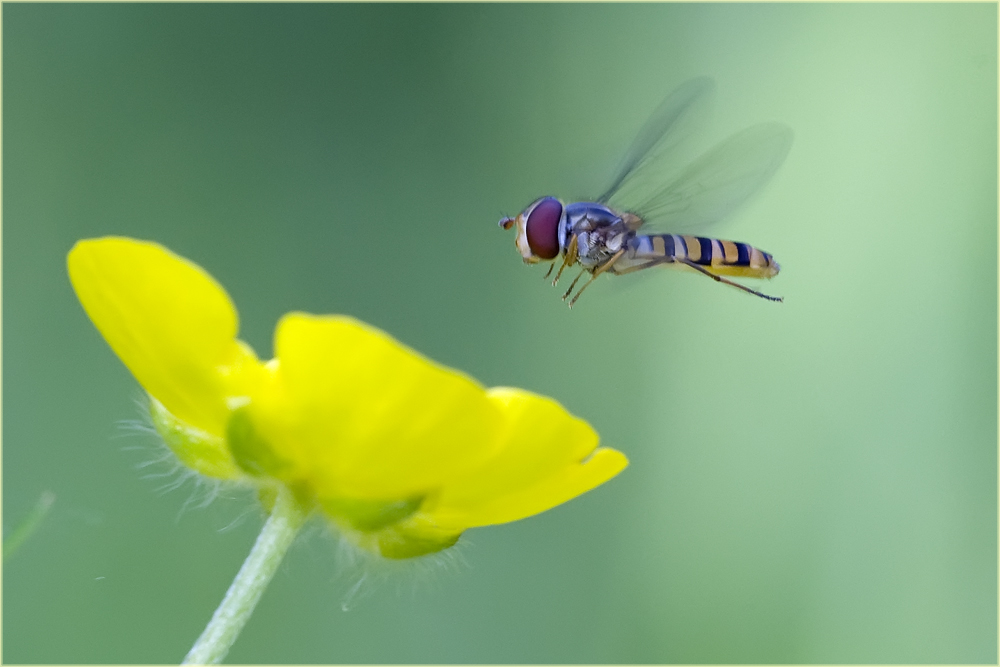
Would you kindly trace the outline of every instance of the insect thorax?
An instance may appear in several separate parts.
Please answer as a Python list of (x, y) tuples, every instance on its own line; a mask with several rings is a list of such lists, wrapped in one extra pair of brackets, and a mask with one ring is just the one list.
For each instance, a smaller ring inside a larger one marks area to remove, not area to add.
[(573, 237), (577, 239), (577, 259), (583, 268), (590, 268), (603, 263), (619, 251), (634, 233), (628, 227), (623, 217), (605, 205), (592, 202), (577, 202), (566, 205), (565, 210), (566, 228), (562, 247), (567, 248)]

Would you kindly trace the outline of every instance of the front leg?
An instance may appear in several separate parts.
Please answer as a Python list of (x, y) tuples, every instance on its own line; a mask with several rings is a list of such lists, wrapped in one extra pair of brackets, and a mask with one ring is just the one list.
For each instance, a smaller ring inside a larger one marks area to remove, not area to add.
[[(605, 262), (594, 269), (590, 278), (571, 300), (569, 304), (570, 309), (579, 298), (583, 291), (600, 275), (607, 270), (625, 253), (625, 249), (622, 248)], [(563, 300), (569, 295), (569, 291), (563, 296)], [(573, 282), (574, 286), (576, 281)]]
[(567, 266), (571, 266), (577, 261), (578, 253), (578, 239), (577, 235), (573, 235), (571, 238), (564, 256), (563, 261), (553, 281), (552, 286), (556, 285), (563, 271)]

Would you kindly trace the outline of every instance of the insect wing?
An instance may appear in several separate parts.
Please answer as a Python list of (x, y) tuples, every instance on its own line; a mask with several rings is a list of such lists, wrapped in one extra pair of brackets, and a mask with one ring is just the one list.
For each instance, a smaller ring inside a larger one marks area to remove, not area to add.
[(608, 204), (618, 210), (634, 212), (647, 223), (665, 230), (678, 230), (714, 223), (731, 213), (765, 185), (784, 161), (792, 145), (793, 133), (789, 127), (780, 123), (762, 123), (748, 128), (728, 138), (704, 154), (672, 177), (657, 166), (660, 161), (643, 161), (629, 177), (623, 187), (609, 196)]
[(651, 167), (656, 171), (662, 170), (654, 165), (670, 155), (680, 142), (692, 133), (692, 126), (700, 117), (714, 89), (714, 82), (708, 77), (698, 77), (683, 83), (667, 96), (642, 127), (628, 150), (616, 178), (601, 197), (595, 201), (606, 203), (621, 189), (633, 180), (632, 176)]

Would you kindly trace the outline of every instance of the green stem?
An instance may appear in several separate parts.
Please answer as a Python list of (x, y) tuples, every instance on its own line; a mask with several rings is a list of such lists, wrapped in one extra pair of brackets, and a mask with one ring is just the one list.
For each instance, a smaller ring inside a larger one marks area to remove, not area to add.
[(45, 490), (29, 515), (3, 540), (2, 557), (4, 561), (18, 549), (35, 531), (39, 527), (55, 500), (55, 494)]
[(271, 513), (251, 551), (209, 623), (181, 664), (218, 664), (223, 660), (249, 618), (280, 563), (306, 518), (305, 514), (287, 489), (281, 488), (278, 493)]

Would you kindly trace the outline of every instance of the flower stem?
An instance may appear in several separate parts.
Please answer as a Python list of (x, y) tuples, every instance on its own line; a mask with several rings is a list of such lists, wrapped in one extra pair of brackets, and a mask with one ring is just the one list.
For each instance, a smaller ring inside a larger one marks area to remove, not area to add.
[(223, 660), (249, 618), (280, 563), (306, 518), (305, 514), (287, 489), (281, 488), (277, 494), (272, 511), (251, 551), (209, 623), (181, 664), (218, 664)]

